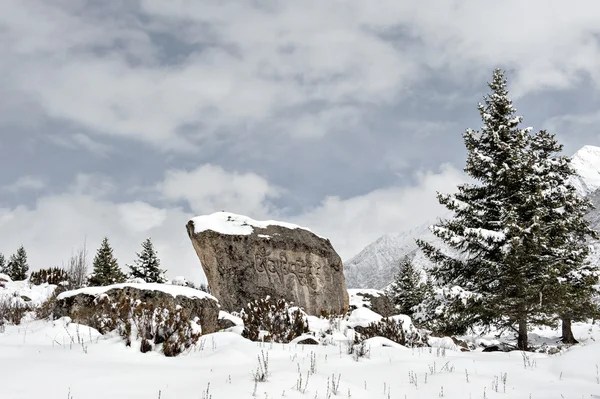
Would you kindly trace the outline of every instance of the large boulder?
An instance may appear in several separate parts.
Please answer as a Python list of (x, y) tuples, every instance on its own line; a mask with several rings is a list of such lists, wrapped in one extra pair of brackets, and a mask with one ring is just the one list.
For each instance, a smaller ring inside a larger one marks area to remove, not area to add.
[(64, 292), (58, 295), (53, 311), (54, 319), (67, 316), (77, 323), (93, 327), (101, 332), (106, 333), (98, 314), (102, 303), (108, 303), (117, 310), (116, 315), (120, 316), (118, 311), (121, 304), (142, 303), (153, 309), (175, 309), (180, 307), (187, 320), (193, 320), (197, 317), (197, 323), (202, 329), (202, 335), (219, 331), (218, 318), (220, 309), (217, 300), (212, 296), (201, 291), (186, 287), (152, 283), (143, 284), (137, 283), (127, 283), (101, 287), (88, 287), (77, 290)]
[(278, 299), (283, 299), (303, 308), (309, 315), (334, 314), (343, 314), (348, 310), (349, 302), (341, 259), (327, 239), (318, 236), (308, 230), (291, 224), (271, 221), (261, 222), (242, 216), (224, 212), (220, 212), (210, 215), (193, 218), (187, 225), (187, 231), (204, 270), (212, 293), (219, 301), (223, 309), (229, 311), (239, 311), (251, 301), (268, 296)]

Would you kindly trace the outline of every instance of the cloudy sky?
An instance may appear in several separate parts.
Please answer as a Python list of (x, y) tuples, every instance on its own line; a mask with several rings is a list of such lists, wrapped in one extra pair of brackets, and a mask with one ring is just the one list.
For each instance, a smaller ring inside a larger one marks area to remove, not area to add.
[(432, 218), (440, 211), (434, 197), (436, 190), (449, 191), (463, 180), (464, 151), (460, 137), (465, 128), (480, 126), (476, 105), (484, 95), (494, 67), (506, 69), (515, 103), (527, 126), (552, 129), (571, 154), (585, 144), (600, 144), (600, 4), (596, 1), (474, 1), (367, 0), (355, 1), (187, 0), (0, 0), (0, 252), (9, 255), (22, 243), (28, 251), (32, 269), (59, 265), (85, 241), (93, 254), (103, 236), (108, 236), (122, 265), (132, 261), (143, 239), (152, 236), (170, 276), (183, 275), (199, 281), (204, 278), (184, 228), (190, 216), (224, 210), (259, 218), (282, 219), (304, 225), (330, 238), (344, 260), (384, 233), (401, 231)]

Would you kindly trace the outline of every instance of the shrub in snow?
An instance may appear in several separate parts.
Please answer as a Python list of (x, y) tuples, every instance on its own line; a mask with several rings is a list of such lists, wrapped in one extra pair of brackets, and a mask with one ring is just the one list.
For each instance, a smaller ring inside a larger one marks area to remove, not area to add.
[(4, 328), (5, 324), (10, 324), (19, 325), (26, 312), (30, 310), (29, 306), (18, 296), (7, 296), (0, 299), (0, 329)]
[(167, 357), (176, 356), (197, 343), (201, 335), (201, 329), (195, 320), (191, 320), (181, 306), (166, 302), (158, 305), (150, 302), (145, 302), (122, 296), (117, 301), (113, 301), (106, 295), (101, 295), (96, 300), (96, 307), (92, 316), (94, 327), (104, 334), (115, 331), (126, 341), (126, 345), (130, 346), (134, 340), (140, 340), (140, 350), (144, 353), (156, 349), (161, 350)]
[(49, 284), (56, 285), (62, 285), (69, 282), (69, 275), (66, 270), (58, 267), (53, 267), (55, 268), (42, 269), (32, 272), (29, 279), (30, 282), (35, 285)]
[(56, 304), (57, 296), (61, 291), (58, 287), (50, 297), (40, 304), (34, 309), (36, 318), (41, 320), (42, 319), (46, 319), (52, 316), (55, 304)]
[(402, 321), (388, 318), (384, 318), (379, 321), (371, 323), (366, 327), (356, 327), (355, 340), (357, 343), (373, 337), (383, 337), (402, 345), (406, 345), (406, 338), (404, 332)]
[(289, 303), (282, 299), (274, 299), (267, 297), (265, 298), (256, 300), (248, 304), (242, 311), (240, 315), (244, 323), (243, 337), (247, 338), (253, 341), (264, 341), (282, 343), (288, 343), (295, 338), (309, 331), (308, 322), (306, 315), (300, 308), (292, 307)]

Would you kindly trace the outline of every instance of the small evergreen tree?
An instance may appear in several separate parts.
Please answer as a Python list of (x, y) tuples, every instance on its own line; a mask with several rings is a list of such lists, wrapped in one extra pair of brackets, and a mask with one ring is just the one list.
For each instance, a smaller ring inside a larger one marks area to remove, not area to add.
[(27, 260), (27, 255), (23, 245), (17, 250), (16, 254), (11, 255), (7, 264), (6, 268), (7, 272), (6, 274), (14, 281), (19, 281), (26, 280), (28, 276), (29, 266)]
[(129, 265), (130, 271), (130, 277), (143, 279), (146, 283), (165, 283), (167, 280), (165, 274), (165, 270), (160, 269), (160, 261), (154, 248), (150, 238), (147, 238), (142, 244), (142, 252), (136, 254), (138, 258), (135, 260), (134, 265)]
[(5, 257), (4, 255), (0, 253), (0, 273), (8, 275), (8, 271)]
[(126, 278), (113, 255), (113, 250), (110, 245), (106, 236), (103, 240), (101, 245), (97, 252), (93, 262), (93, 272), (90, 277), (89, 284), (91, 286), (103, 286), (125, 282)]
[(401, 260), (399, 268), (392, 283), (387, 290), (387, 294), (395, 307), (399, 311), (403, 314), (408, 315), (412, 317), (415, 307), (423, 302), (427, 293), (428, 289), (427, 283), (423, 282), (420, 273), (415, 267), (411, 259), (407, 256)]

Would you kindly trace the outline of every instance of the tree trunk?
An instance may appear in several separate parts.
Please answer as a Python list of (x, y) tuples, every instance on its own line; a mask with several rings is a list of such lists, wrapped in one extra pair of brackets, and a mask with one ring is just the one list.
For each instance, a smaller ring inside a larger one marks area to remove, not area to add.
[(567, 317), (563, 317), (562, 320), (562, 342), (566, 344), (577, 344), (578, 342), (574, 337), (571, 326), (571, 319)]
[(527, 322), (525, 318), (521, 318), (518, 323), (518, 341), (517, 345), (519, 350), (526, 351), (528, 350), (528, 341)]

